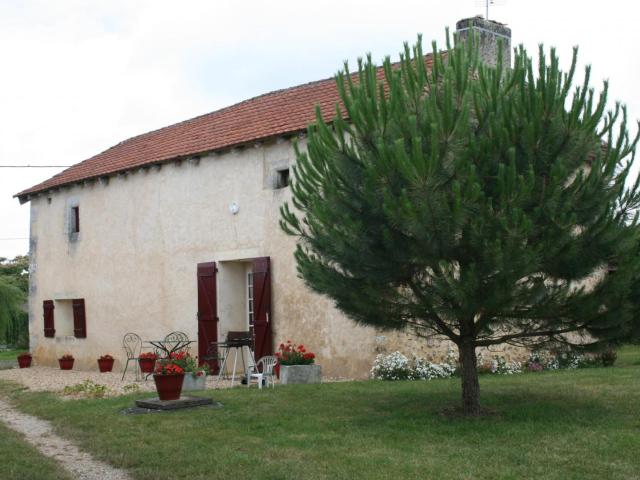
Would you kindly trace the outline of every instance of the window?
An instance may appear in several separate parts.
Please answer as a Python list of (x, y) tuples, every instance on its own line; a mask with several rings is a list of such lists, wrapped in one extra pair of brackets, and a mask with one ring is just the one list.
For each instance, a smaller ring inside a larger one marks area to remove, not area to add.
[(70, 232), (73, 233), (79, 233), (80, 231), (79, 206), (73, 206), (72, 208), (71, 206), (70, 227)]
[(275, 189), (281, 189), (287, 187), (289, 184), (290, 171), (288, 167), (284, 169), (281, 169), (276, 171), (275, 185)]
[[(55, 306), (53, 301), (49, 300), (43, 302), (44, 312), (44, 329), (46, 337), (53, 337), (57, 335), (59, 337), (66, 337), (87, 338), (85, 303), (84, 299), (55, 299)], [(56, 313), (55, 325), (54, 329), (54, 308)]]
[(248, 319), (249, 327), (252, 327), (254, 323), (253, 292), (253, 273), (248, 271), (247, 276), (247, 315)]

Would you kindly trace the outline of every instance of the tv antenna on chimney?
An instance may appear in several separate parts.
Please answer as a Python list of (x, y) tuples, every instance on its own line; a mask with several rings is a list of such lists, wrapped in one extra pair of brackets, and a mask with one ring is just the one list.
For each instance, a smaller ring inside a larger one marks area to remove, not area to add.
[(489, 21), (489, 7), (492, 6), (503, 4), (503, 0), (476, 0), (476, 6), (483, 6), (485, 9), (485, 19)]

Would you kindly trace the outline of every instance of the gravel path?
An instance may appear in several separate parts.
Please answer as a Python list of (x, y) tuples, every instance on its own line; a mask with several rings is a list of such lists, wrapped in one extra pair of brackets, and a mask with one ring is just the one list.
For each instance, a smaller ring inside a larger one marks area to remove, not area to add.
[(32, 416), (20, 413), (7, 403), (0, 399), (0, 421), (4, 422), (8, 427), (24, 435), (27, 442), (34, 446), (43, 454), (56, 460), (75, 478), (81, 480), (129, 480), (130, 478), (126, 472), (95, 460), (91, 455), (82, 451), (74, 444), (54, 434), (50, 423)]
[[(102, 373), (95, 371), (84, 371), (74, 370), (64, 371), (57, 368), (41, 366), (35, 366), (23, 369), (15, 368), (7, 370), (0, 370), (0, 380), (6, 380), (18, 383), (32, 391), (46, 391), (60, 393), (65, 387), (77, 385), (87, 380), (107, 387), (106, 396), (116, 396), (132, 392), (127, 390), (133, 385), (137, 385), (137, 391), (144, 392), (155, 392), (155, 385), (152, 377), (145, 381), (136, 381), (133, 373), (127, 375), (124, 380), (120, 380), (123, 374), (115, 372)], [(206, 389), (223, 388), (230, 388), (230, 380), (221, 381), (219, 387), (216, 382), (216, 377), (210, 375), (207, 379)], [(240, 385), (237, 378), (234, 386)]]
[(60, 392), (67, 386), (77, 385), (87, 380), (106, 386), (108, 396), (122, 395), (126, 393), (125, 386), (136, 383), (140, 391), (155, 391), (153, 379), (145, 382), (136, 382), (134, 374), (127, 374), (124, 380), (120, 380), (123, 374), (114, 372), (102, 373), (95, 371), (82, 371), (74, 370), (64, 371), (57, 368), (40, 366), (21, 369), (17, 368), (0, 371), (0, 379), (12, 381), (20, 384), (33, 391), (41, 391)]

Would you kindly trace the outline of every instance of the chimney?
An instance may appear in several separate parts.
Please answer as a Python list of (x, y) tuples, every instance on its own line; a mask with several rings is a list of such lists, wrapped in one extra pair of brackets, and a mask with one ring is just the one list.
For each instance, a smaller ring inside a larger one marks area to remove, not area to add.
[(480, 57), (486, 64), (496, 66), (498, 55), (498, 39), (502, 39), (503, 59), (503, 65), (508, 68), (511, 64), (511, 30), (503, 24), (492, 20), (487, 20), (480, 16), (463, 19), (456, 23), (456, 31), (460, 41), (465, 41), (468, 37), (470, 32), (473, 32), (480, 44), (479, 49)]

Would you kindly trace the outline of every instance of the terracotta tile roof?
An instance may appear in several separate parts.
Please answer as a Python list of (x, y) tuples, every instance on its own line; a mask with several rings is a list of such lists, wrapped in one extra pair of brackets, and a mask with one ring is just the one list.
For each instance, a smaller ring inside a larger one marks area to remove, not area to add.
[[(325, 122), (331, 121), (335, 114), (335, 105), (340, 101), (334, 78), (330, 78), (265, 94), (216, 111), (128, 139), (88, 159), (76, 164), (45, 181), (15, 195), (22, 201), (28, 200), (27, 195), (88, 179), (109, 175), (145, 165), (158, 163), (195, 154), (219, 150), (277, 136), (304, 131), (315, 118), (315, 106), (319, 104)], [(425, 63), (432, 64), (429, 54), (425, 59)], [(381, 68), (378, 76), (384, 77)]]

